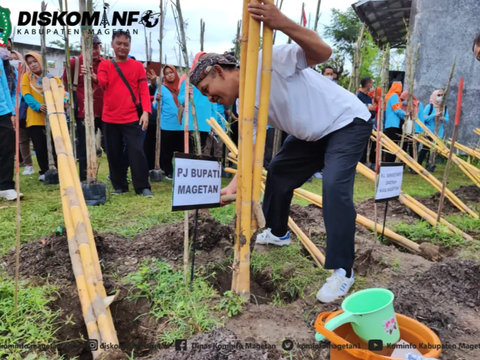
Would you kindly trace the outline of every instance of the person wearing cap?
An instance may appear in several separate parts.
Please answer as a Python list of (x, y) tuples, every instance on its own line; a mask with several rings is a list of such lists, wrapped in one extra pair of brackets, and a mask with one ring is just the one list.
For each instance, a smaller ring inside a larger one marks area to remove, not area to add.
[[(281, 149), (269, 165), (263, 208), (267, 228), (256, 236), (256, 244), (289, 245), (288, 218), (294, 189), (300, 187), (315, 173), (323, 169), (323, 214), (327, 236), (325, 268), (335, 270), (316, 295), (321, 302), (330, 302), (347, 294), (354, 281), (353, 270), (356, 213), (353, 200), (353, 192), (356, 168), (372, 131), (371, 114), (363, 103), (354, 95), (309, 67), (328, 61), (332, 51), (316, 32), (297, 24), (285, 16), (272, 2), (261, 0), (261, 3), (249, 3), (248, 9), (253, 19), (260, 21), (272, 29), (282, 31), (297, 44), (273, 46), (273, 54), (270, 101), (268, 115), (268, 124), (289, 134)], [(229, 107), (239, 95), (240, 70), (236, 65), (236, 60), (232, 55), (208, 54), (202, 57), (190, 76), (191, 83), (213, 102), (217, 102)], [(259, 54), (255, 108), (255, 137), (260, 93), (260, 82), (262, 71), (262, 53)], [(222, 194), (233, 194), (237, 192), (236, 176), (227, 187), (222, 190)]]
[[(74, 112), (76, 121), (77, 155), (79, 163), (79, 173), (81, 181), (87, 181), (87, 152), (86, 143), (85, 120), (85, 96), (84, 75), (80, 70), (83, 63), (83, 55), (70, 59), (70, 68), (72, 83), (74, 83), (76, 63), (78, 60), (78, 82), (76, 86), (73, 90), (74, 94)], [(100, 130), (102, 134), (101, 141), (101, 147), (105, 150), (102, 123), (101, 119), (102, 115), (104, 91), (102, 87), (98, 86), (97, 84), (93, 84), (93, 100), (95, 128), (95, 133)], [(93, 36), (93, 47), (92, 58), (93, 72), (97, 75), (99, 66), (103, 59), (101, 55), (102, 44), (98, 36)], [(68, 89), (68, 80), (65, 66), (62, 79), (66, 88)]]

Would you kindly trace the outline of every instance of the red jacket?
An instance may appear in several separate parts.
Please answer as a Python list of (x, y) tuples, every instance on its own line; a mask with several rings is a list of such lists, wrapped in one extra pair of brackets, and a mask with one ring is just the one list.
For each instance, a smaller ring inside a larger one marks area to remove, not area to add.
[[(85, 90), (84, 81), (84, 77), (81, 71), (81, 66), (83, 63), (83, 57), (81, 54), (79, 57), (79, 71), (78, 84), (76, 92), (76, 105), (78, 108), (78, 118), (85, 118), (84, 106)], [(104, 92), (102, 88), (96, 84), (92, 84), (93, 86), (94, 115), (95, 118), (101, 118), (102, 116), (103, 102)], [(73, 85), (75, 69), (75, 58), (70, 58), (70, 65), (72, 84)], [(64, 83), (66, 89), (68, 89), (68, 81), (65, 67), (62, 79)], [(99, 65), (104, 59), (100, 57), (100, 61), (93, 65), (93, 70), (95, 74), (97, 74)]]
[[(100, 63), (97, 75), (98, 81), (98, 85), (104, 87), (104, 103), (102, 119), (104, 122), (121, 124), (133, 122), (139, 120), (136, 108), (131, 95), (127, 87), (120, 77), (113, 64), (110, 60), (105, 60)], [(137, 104), (141, 102), (143, 111), (151, 113), (151, 106), (148, 85), (145, 68), (140, 62), (130, 58), (125, 62), (117, 62), (118, 65), (128, 82), (136, 98)]]

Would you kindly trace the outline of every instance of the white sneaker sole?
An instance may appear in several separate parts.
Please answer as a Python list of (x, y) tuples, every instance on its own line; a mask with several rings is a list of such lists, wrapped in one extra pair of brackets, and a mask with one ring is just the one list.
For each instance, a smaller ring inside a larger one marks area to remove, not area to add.
[(263, 239), (257, 239), (256, 242), (256, 244), (263, 245), (267, 245), (269, 244), (277, 246), (287, 246), (291, 244), (290, 238), (289, 240), (282, 240), (278, 241)]

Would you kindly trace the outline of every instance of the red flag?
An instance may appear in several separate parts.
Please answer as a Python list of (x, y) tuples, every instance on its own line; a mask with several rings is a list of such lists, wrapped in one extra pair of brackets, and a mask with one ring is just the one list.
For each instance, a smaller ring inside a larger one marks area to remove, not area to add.
[(307, 20), (305, 11), (303, 8), (303, 26), (306, 27), (307, 25)]

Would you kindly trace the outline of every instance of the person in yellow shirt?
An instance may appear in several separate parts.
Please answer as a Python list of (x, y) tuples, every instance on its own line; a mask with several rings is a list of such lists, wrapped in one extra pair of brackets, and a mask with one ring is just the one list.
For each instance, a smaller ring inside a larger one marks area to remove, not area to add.
[[(44, 174), (49, 169), (46, 131), (45, 124), (45, 115), (47, 111), (47, 107), (44, 103), (42, 81), (43, 76), (42, 59), (41, 55), (35, 52), (30, 52), (26, 54), (25, 59), (27, 66), (26, 73), (22, 76), (21, 87), (23, 96), (28, 106), (27, 113), (26, 124), (27, 132), (33, 143), (37, 159), (38, 164), (40, 168), (40, 175), (39, 180), (44, 182)], [(59, 86), (63, 89), (63, 85), (60, 79), (55, 77)], [(55, 149), (52, 142), (52, 146), (55, 163), (56, 163)], [(54, 77), (47, 73), (48, 78)]]

